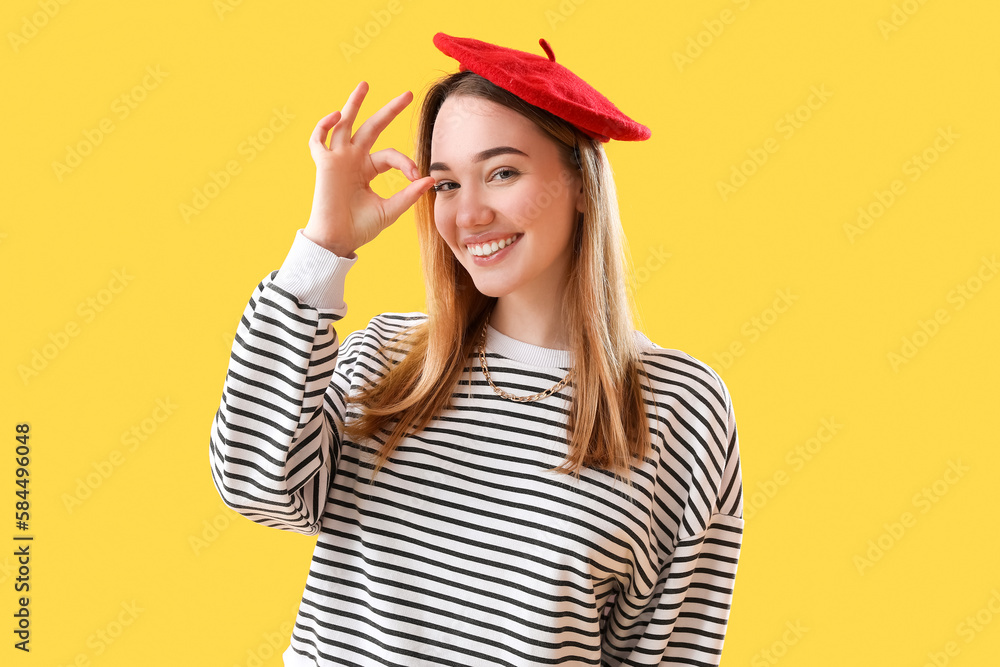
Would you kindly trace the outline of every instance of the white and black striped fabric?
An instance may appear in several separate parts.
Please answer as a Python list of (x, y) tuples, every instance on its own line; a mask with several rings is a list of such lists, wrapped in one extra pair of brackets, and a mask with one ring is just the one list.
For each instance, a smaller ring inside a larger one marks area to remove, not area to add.
[[(210, 441), (211, 475), (226, 505), (261, 525), (318, 537), (284, 665), (289, 666), (342, 665), (384, 666), (719, 665), (728, 621), (744, 527), (739, 443), (733, 407), (726, 384), (708, 365), (680, 351), (657, 347), (637, 332), (654, 392), (645, 391), (654, 452), (632, 470), (632, 493), (609, 473), (587, 469), (580, 478), (546, 471), (564, 461), (571, 384), (540, 401), (519, 403), (500, 398), (485, 380), (474, 354), (454, 391), (454, 406), (436, 416), (421, 433), (405, 438), (372, 485), (369, 481), (374, 442), (358, 443), (341, 438), (343, 420), (357, 417), (356, 405), (345, 411), (345, 395), (377, 380), (407, 352), (398, 342), (380, 355), (378, 346), (404, 327), (423, 321), (423, 313), (383, 313), (341, 342), (335, 325), (346, 313), (343, 281), (358, 257), (343, 258), (308, 240), (299, 230), (284, 264), (257, 285), (240, 321)], [(509, 393), (527, 396), (553, 386), (572, 365), (571, 352), (529, 345), (488, 328), (487, 363), (494, 382)]]

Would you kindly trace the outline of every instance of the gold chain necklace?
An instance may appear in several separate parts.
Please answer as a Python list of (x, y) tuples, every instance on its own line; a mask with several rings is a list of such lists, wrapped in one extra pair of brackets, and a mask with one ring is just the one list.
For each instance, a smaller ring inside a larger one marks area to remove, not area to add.
[(547, 390), (529, 396), (521, 397), (512, 395), (506, 392), (495, 385), (490, 377), (486, 361), (485, 350), (485, 346), (489, 317), (488, 313), (483, 327), (479, 349), (479, 354), (482, 370), (487, 380), (497, 394), (504, 398), (518, 402), (526, 402), (539, 400), (553, 393), (565, 385), (573, 373), (572, 368), (560, 382)]

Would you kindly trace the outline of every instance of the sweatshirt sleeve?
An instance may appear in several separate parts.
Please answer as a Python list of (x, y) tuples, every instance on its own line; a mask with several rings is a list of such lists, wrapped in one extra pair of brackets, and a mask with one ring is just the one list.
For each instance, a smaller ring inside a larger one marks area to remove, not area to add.
[[(317, 535), (332, 476), (338, 462), (345, 401), (351, 382), (352, 364), (344, 360), (357, 357), (339, 348), (339, 337), (333, 325), (348, 311), (343, 297), (346, 274), (359, 257), (343, 258), (306, 238), (300, 228), (281, 268), (265, 277), (257, 286), (238, 324), (220, 404), (212, 423), (209, 454), (213, 483), (226, 505), (248, 518), (266, 526), (308, 535)], [(344, 346), (360, 341), (362, 332), (355, 332)]]
[(678, 538), (670, 551), (662, 556), (658, 579), (650, 597), (639, 601), (620, 595), (611, 605), (605, 631), (606, 656), (617, 658), (606, 663), (616, 665), (686, 665), (702, 667), (717, 667), (720, 662), (732, 599), (744, 528), (742, 482), (737, 428), (731, 400), (727, 389), (720, 379), (726, 415), (721, 422), (727, 426), (723, 440), (725, 456), (717, 482), (717, 494), (705, 527), (690, 536)]

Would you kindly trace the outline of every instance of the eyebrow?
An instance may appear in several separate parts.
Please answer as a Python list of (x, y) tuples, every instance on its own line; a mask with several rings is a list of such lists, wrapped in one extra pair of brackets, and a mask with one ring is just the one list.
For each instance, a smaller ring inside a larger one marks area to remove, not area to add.
[[(473, 157), (473, 162), (481, 162), (497, 155), (510, 154), (521, 155), (525, 157), (529, 157), (526, 153), (516, 148), (509, 146), (500, 146), (481, 151)], [(450, 171), (450, 169), (444, 162), (435, 162), (430, 165), (428, 172), (439, 171)]]

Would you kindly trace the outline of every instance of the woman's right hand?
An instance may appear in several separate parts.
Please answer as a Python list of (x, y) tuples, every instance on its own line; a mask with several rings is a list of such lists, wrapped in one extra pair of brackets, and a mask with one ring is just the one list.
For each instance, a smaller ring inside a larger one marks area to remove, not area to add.
[[(353, 125), (362, 101), (368, 90), (368, 84), (362, 80), (351, 94), (344, 108), (321, 119), (313, 131), (309, 143), (312, 156), (316, 164), (316, 182), (311, 214), (303, 233), (307, 238), (343, 257), (350, 257), (355, 250), (372, 240), (418, 200), (435, 183), (431, 176), (420, 178), (415, 161), (396, 150), (389, 148), (368, 154), (376, 139), (385, 128), (412, 100), (412, 93), (408, 91), (392, 100), (361, 125), (352, 138)], [(369, 187), (377, 174), (397, 168), (412, 181), (407, 187), (384, 200)], [(331, 137), (329, 149), (324, 143), (329, 132)]]

